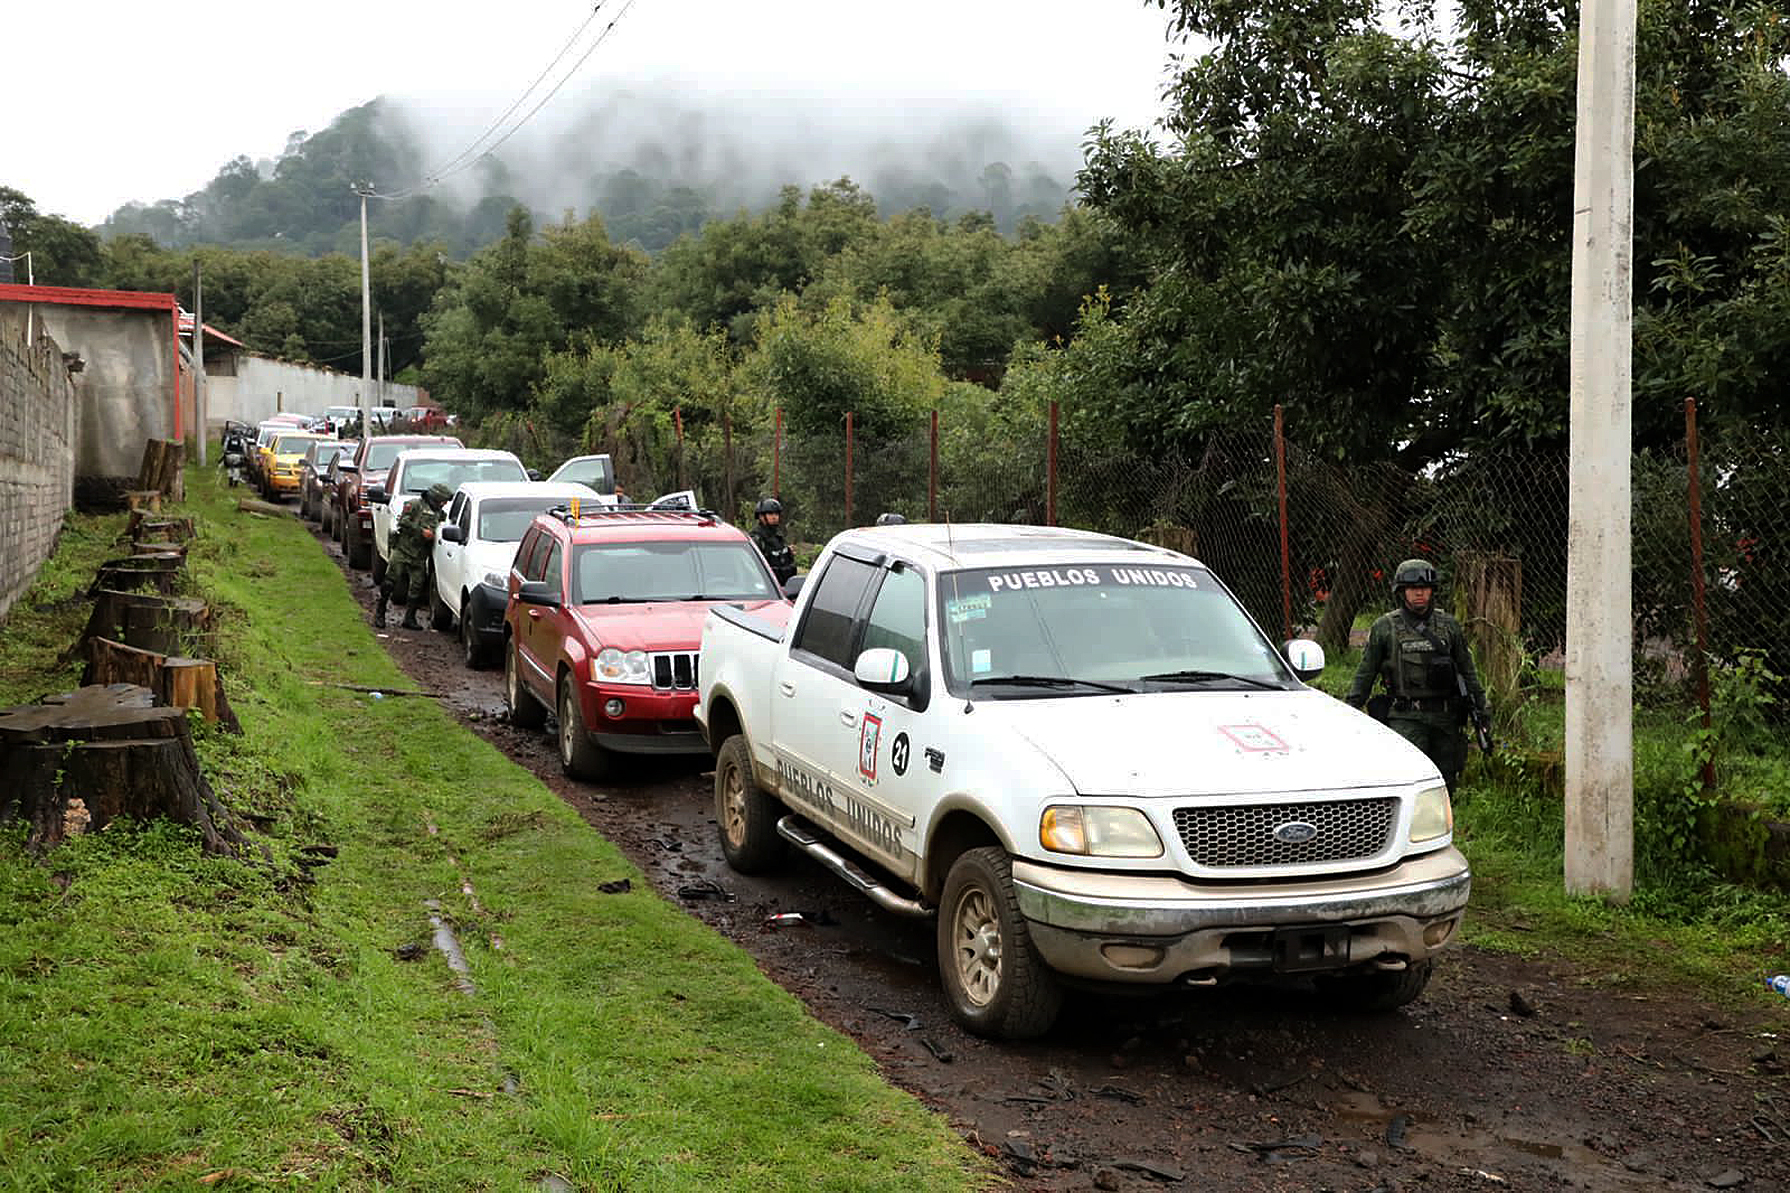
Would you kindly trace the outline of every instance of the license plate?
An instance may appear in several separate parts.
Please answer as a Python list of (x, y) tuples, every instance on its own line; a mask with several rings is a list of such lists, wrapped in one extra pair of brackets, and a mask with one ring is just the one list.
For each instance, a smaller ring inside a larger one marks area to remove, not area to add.
[(1350, 946), (1350, 931), (1347, 925), (1286, 928), (1275, 930), (1272, 943), (1275, 971), (1285, 973), (1311, 972), (1343, 968), (1349, 964)]

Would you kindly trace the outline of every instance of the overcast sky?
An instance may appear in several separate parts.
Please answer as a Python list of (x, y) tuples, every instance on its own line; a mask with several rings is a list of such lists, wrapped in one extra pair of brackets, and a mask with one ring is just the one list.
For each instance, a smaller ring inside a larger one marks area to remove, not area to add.
[[(5, 5), (6, 92), (34, 100), (12, 110), (0, 128), (0, 182), (24, 190), (45, 211), (96, 223), (125, 201), (178, 198), (204, 185), (232, 156), (275, 157), (293, 130), (319, 131), (341, 110), (384, 94), (402, 97), (470, 139), (500, 114), (552, 59), (591, 9), (582, 0), (515, 0), (500, 4), (430, 4), (392, 0), (315, 0), (303, 5), (209, 1), (150, 5), (138, 0), (76, 0)], [(892, 128), (912, 122), (900, 100), (995, 102), (1020, 127), (1077, 133), (1102, 117), (1139, 127), (1155, 120), (1168, 54), (1165, 14), (1141, 0), (784, 0), (635, 0), (604, 43), (537, 118), (543, 124), (593, 90), (671, 80), (709, 100), (738, 92), (860, 107), (882, 101)], [(591, 31), (599, 30), (628, 0), (607, 0)]]

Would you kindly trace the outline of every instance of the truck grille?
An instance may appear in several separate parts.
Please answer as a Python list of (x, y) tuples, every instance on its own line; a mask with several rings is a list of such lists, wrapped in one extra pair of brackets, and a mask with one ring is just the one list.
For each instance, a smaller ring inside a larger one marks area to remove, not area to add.
[(698, 652), (658, 652), (650, 655), (652, 686), (658, 690), (694, 690), (698, 682)]
[[(1397, 821), (1399, 801), (1396, 797), (1262, 805), (1200, 806), (1175, 809), (1172, 817), (1181, 840), (1195, 865), (1213, 868), (1282, 867), (1370, 858), (1384, 851)], [(1275, 830), (1294, 824), (1308, 825), (1314, 831), (1293, 830), (1277, 836)]]

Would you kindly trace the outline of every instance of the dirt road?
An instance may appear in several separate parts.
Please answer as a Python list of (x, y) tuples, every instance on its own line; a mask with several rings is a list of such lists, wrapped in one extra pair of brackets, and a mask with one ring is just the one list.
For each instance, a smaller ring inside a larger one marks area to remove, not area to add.
[[(885, 914), (803, 859), (772, 880), (734, 875), (719, 855), (712, 809), (712, 776), (697, 765), (657, 768), (634, 783), (597, 787), (563, 777), (549, 735), (512, 729), (503, 719), (499, 671), (465, 671), (450, 635), (392, 629), (381, 639), (401, 666), (468, 726), (534, 772), (642, 869), (653, 886), (753, 954), (764, 972), (877, 1059), (887, 1077), (949, 1116), (969, 1141), (1004, 1165), (1019, 1189), (1411, 1190), (1784, 1188), (1790, 1157), (1790, 1003), (1736, 1016), (1689, 1000), (1608, 991), (1568, 965), (1530, 962), (1459, 947), (1446, 954), (1424, 1000), (1396, 1014), (1361, 1018), (1329, 1012), (1308, 989), (1247, 987), (1141, 998), (1079, 996), (1047, 1039), (1022, 1045), (988, 1043), (955, 1028), (938, 993), (931, 924)], [(370, 610), (372, 594), (364, 573), (348, 573), (354, 592)], [(769, 916), (799, 911), (800, 923), (771, 927)]]

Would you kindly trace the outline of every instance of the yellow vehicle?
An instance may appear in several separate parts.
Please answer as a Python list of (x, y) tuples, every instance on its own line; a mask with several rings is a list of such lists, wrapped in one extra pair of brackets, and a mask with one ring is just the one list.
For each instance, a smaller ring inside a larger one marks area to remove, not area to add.
[(301, 482), (301, 470), (305, 454), (310, 445), (321, 439), (334, 439), (336, 436), (315, 432), (295, 430), (278, 433), (261, 449), (264, 453), (263, 478), (263, 490), (271, 501), (298, 494)]

